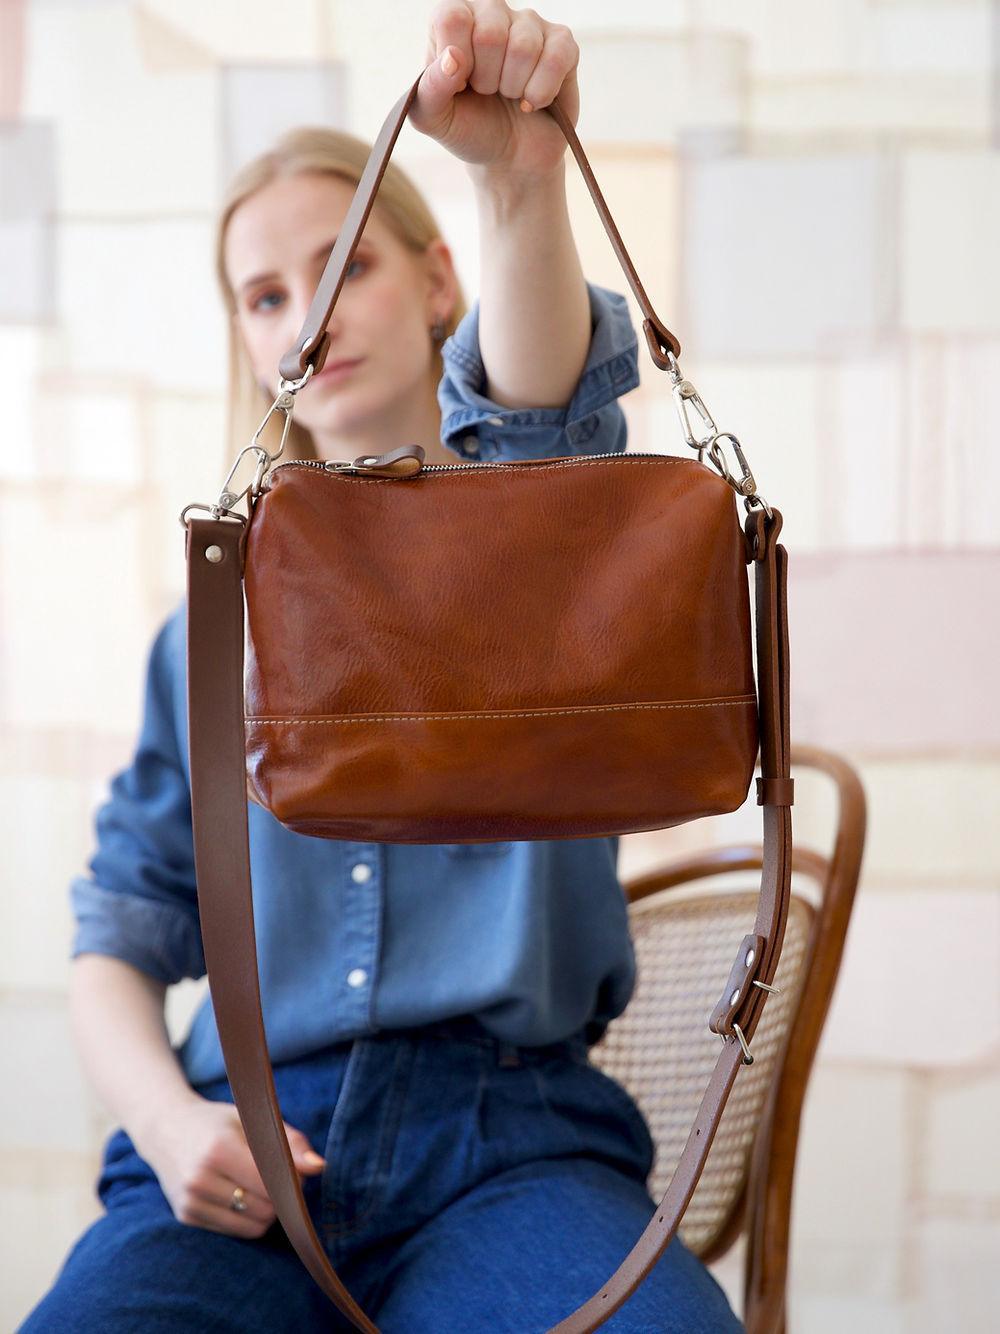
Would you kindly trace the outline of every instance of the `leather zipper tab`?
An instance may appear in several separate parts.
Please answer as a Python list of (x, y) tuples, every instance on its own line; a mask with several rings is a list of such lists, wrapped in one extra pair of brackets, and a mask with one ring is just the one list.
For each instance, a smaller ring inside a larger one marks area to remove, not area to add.
[(425, 455), (424, 448), (416, 444), (402, 446), (377, 456), (360, 456), (351, 462), (331, 460), (324, 463), (324, 467), (329, 471), (385, 477), (409, 477), (420, 473)]

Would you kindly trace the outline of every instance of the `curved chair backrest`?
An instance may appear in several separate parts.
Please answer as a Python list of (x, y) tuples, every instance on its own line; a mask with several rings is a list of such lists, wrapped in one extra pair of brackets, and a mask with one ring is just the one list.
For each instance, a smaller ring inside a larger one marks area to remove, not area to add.
[[(858, 774), (843, 758), (819, 748), (791, 746), (791, 769), (815, 769), (833, 781), (838, 799), (833, 847), (828, 856), (794, 842), (792, 900), (775, 983), (781, 994), (769, 997), (752, 1044), (753, 1065), (741, 1067), (705, 1168), (679, 1230), (685, 1243), (707, 1262), (722, 1256), (744, 1230), (748, 1235), (743, 1319), (750, 1334), (775, 1334), (783, 1328), (791, 1195), (799, 1124), (806, 1085), (838, 972), (860, 871), (866, 828), (866, 801)], [(716, 875), (761, 869), (762, 846), (738, 845), (711, 849), (624, 882), (637, 958), (637, 984), (630, 1003), (590, 1052), (594, 1063), (628, 1089), (643, 1111), (658, 1149), (648, 1184), (654, 1199), (660, 1199), (671, 1176), (717, 1055), (719, 1039), (706, 1024), (728, 974), (734, 950), (754, 919), (758, 886), (719, 892), (703, 882)]]

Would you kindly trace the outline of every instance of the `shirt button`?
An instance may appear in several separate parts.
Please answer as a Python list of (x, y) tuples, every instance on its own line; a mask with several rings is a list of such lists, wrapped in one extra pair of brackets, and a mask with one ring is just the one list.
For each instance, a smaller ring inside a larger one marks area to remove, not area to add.
[(477, 437), (472, 435), (464, 437), (462, 444), (462, 450), (465, 455), (475, 455), (477, 452), (477, 446), (478, 444)]
[(372, 872), (371, 868), (367, 864), (361, 863), (354, 865), (351, 871), (351, 875), (353, 880), (358, 883), (365, 883), (371, 878)]
[(493, 416), (488, 419), (491, 424), (498, 426), (500, 426), (504, 424), (503, 418), (499, 416)]
[(348, 985), (355, 988), (364, 985), (368, 978), (368, 972), (361, 968), (354, 968), (347, 976)]

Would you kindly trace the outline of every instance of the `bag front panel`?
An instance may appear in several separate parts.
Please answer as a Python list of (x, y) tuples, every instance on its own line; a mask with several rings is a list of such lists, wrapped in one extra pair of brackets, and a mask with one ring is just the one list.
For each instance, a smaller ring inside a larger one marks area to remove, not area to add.
[(276, 469), (254, 512), (246, 546), (247, 659), (246, 694), (248, 772), (265, 805), (288, 827), (318, 836), (424, 842), (582, 836), (658, 828), (742, 805), (752, 776), (757, 734), (745, 544), (732, 491), (718, 475), (691, 459), (623, 457), (530, 461), (502, 468), (443, 469), (395, 479), (334, 474), (298, 464)]

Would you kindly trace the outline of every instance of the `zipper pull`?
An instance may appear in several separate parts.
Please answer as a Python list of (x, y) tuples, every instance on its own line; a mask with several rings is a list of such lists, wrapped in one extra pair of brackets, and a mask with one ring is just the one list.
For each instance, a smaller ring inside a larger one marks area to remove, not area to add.
[(376, 476), (405, 478), (418, 474), (422, 468), (425, 455), (424, 447), (411, 443), (377, 456), (360, 456), (351, 462), (332, 460), (324, 462), (324, 466), (328, 471)]

